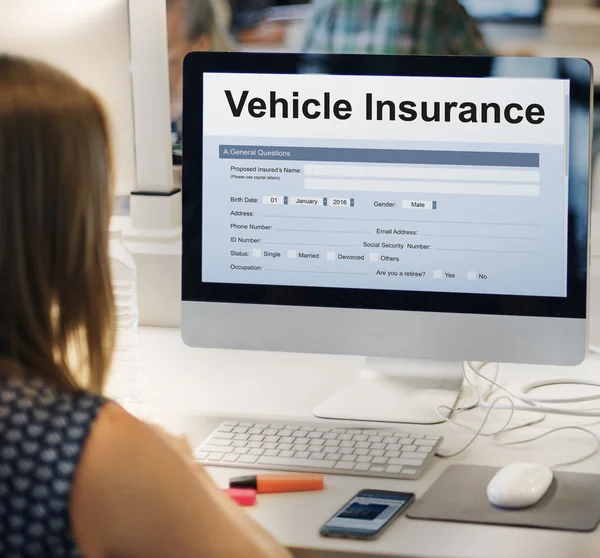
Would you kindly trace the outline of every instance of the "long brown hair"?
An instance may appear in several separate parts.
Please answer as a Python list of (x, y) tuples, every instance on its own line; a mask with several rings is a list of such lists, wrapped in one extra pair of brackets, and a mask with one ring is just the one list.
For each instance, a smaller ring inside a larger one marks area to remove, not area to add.
[(105, 115), (98, 100), (72, 78), (44, 64), (0, 54), (0, 355), (4, 369), (14, 367), (43, 378), (61, 390), (72, 391), (85, 388), (98, 392), (102, 390), (110, 363), (114, 343), (113, 324), (113, 301), (108, 254), (108, 233), (112, 196), (110, 143)]

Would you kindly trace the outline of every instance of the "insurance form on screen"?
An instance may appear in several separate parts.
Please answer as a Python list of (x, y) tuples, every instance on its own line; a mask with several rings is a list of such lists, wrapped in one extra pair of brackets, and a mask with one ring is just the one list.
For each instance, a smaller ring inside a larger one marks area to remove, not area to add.
[(203, 216), (202, 281), (220, 283), (566, 297), (569, 81), (554, 79), (457, 78), (207, 73), (204, 77)]

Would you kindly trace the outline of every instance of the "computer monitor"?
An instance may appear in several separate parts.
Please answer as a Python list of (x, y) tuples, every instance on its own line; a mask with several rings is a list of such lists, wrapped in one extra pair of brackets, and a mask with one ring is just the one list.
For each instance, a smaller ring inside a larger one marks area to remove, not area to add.
[(590, 141), (591, 67), (585, 60), (467, 57), (192, 53), (184, 63), (182, 335), (186, 344), (198, 347), (360, 355), (368, 356), (364, 374), (314, 411), (318, 417), (420, 423), (438, 423), (437, 405), (453, 405), (462, 382), (462, 360), (572, 365), (581, 362), (586, 352)]
[(512, 23), (519, 22), (524, 23), (542, 23), (548, 3), (548, 0), (459, 0), (472, 17), (483, 22), (507, 22)]
[(74, 77), (97, 94), (105, 107), (110, 123), (115, 165), (116, 194), (124, 196), (135, 190), (170, 190), (172, 182), (166, 25), (166, 8), (163, 0), (0, 0), (0, 52), (36, 58), (61, 69)]

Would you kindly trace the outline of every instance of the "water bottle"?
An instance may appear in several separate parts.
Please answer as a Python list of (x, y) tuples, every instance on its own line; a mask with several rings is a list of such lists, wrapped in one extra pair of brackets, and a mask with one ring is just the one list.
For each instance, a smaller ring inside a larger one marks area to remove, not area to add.
[(135, 262), (131, 253), (122, 241), (122, 230), (111, 227), (109, 249), (115, 307), (114, 305), (115, 317), (114, 321), (115, 333), (115, 350), (110, 374), (107, 387), (107, 395), (123, 405), (138, 403), (141, 397), (140, 358), (139, 360), (138, 333), (137, 276)]

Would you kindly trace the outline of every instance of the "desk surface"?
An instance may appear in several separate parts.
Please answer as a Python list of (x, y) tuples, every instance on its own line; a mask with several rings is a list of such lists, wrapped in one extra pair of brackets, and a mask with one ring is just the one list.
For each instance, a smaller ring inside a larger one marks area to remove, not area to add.
[[(415, 492), (419, 498), (447, 466), (453, 463), (463, 463), (500, 466), (516, 461), (531, 460), (550, 465), (568, 456), (584, 454), (590, 446), (591, 440), (583, 434), (560, 432), (544, 441), (515, 448), (501, 448), (492, 444), (490, 438), (481, 438), (459, 458), (445, 461), (437, 458), (420, 481), (394, 481), (332, 475), (327, 477), (327, 490), (321, 493), (265, 496), (250, 513), (298, 556), (314, 557), (359, 555), (422, 558), (596, 558), (600, 544), (600, 532), (580, 534), (499, 527), (417, 521), (401, 517), (378, 541), (364, 542), (324, 539), (317, 534), (321, 524), (358, 490), (365, 488), (387, 489)], [(198, 443), (216, 422), (208, 416), (310, 420), (313, 408), (359, 372), (364, 359), (353, 357), (248, 353), (191, 349), (182, 344), (179, 330), (141, 329), (142, 381), (145, 403), (156, 410), (155, 417), (172, 431), (188, 433), (193, 443)], [(535, 378), (574, 376), (593, 379), (600, 365), (600, 359), (592, 359), (573, 372), (551, 367), (502, 366), (500, 379), (504, 385), (523, 383)], [(444, 434), (446, 451), (461, 447), (470, 437), (469, 433), (450, 425), (432, 427), (409, 427), (415, 430)], [(214, 467), (211, 472), (219, 485), (226, 486), (228, 478), (245, 472)], [(599, 470), (599, 456), (569, 470), (595, 473)], [(544, 427), (566, 424), (590, 424), (590, 420), (549, 418)], [(483, 412), (475, 411), (460, 419), (475, 428), (480, 424)], [(526, 437), (543, 432), (540, 426), (517, 434)], [(506, 416), (499, 410), (489, 426), (498, 425)], [(521, 415), (525, 422), (531, 415)]]

